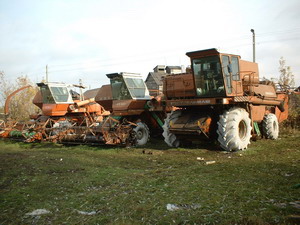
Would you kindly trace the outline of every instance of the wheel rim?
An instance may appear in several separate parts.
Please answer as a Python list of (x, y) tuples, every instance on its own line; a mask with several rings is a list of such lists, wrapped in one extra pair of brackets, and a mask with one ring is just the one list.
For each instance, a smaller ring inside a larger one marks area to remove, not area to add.
[(136, 133), (136, 136), (138, 140), (141, 140), (143, 137), (143, 131), (142, 130), (138, 130)]
[(245, 139), (247, 132), (247, 128), (246, 124), (244, 120), (240, 121), (240, 122), (238, 126), (239, 130), (238, 129), (239, 136), (241, 140)]

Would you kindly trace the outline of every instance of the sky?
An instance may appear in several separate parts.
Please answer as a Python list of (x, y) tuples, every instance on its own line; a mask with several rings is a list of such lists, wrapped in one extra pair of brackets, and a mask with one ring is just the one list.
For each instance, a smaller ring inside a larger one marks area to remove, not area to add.
[(105, 74), (119, 72), (127, 72), (140, 73), (145, 78), (150, 71), (157, 65), (182, 66), (188, 66), (190, 62), (186, 52), (212, 48), (216, 48), (225, 53), (238, 54), (245, 60), (252, 61), (252, 36), (251, 29), (255, 29), (256, 39), (256, 61), (259, 65), (260, 77), (273, 78), (278, 78), (279, 58), (283, 57), (295, 76), (296, 86), (300, 86), (300, 62), (299, 58), (300, 46), (300, 0), (250, 0), (246, 1), (234, 0), (104, 0), (0, 0), (0, 71), (4, 72), (8, 80), (13, 81), (18, 77), (26, 75), (34, 82), (39, 82), (44, 78), (47, 64), (49, 81), (76, 84), (80, 78), (87, 87), (96, 88), (110, 82)]

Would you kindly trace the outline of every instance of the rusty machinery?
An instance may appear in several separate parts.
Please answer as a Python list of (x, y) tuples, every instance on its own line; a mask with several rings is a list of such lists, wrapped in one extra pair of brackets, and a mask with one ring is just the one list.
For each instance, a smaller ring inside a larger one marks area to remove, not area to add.
[(32, 102), (42, 110), (42, 115), (32, 116), (33, 122), (23, 123), (18, 122), (2, 125), (2, 137), (12, 136), (25, 137), (27, 141), (45, 140), (59, 142), (103, 142), (107, 144), (118, 144), (131, 142), (131, 144), (144, 145), (149, 141), (150, 135), (150, 131), (155, 135), (160, 136), (162, 132), (163, 121), (166, 116), (166, 111), (172, 111), (162, 105), (161, 96), (151, 97), (149, 92), (140, 74), (123, 73), (106, 74), (112, 84), (104, 85), (100, 88), (86, 91), (83, 95), (85, 100), (80, 100), (80, 95), (75, 92), (71, 89), (72, 86), (61, 83), (38, 83), (39, 90)]
[[(163, 89), (164, 95), (163, 102), (160, 96), (150, 97), (147, 87), (139, 74), (127, 73), (120, 73), (106, 74), (112, 83), (97, 89), (85, 91), (85, 101), (67, 85), (56, 83), (38, 83), (40, 90), (32, 102), (42, 110), (42, 115), (34, 118), (33, 124), (28, 123), (24, 124), (14, 123), (2, 125), (0, 136), (7, 136), (14, 131), (25, 138), (29, 141), (42, 140), (65, 142), (90, 142), (112, 144), (134, 144), (143, 145), (148, 142), (150, 134), (149, 127), (154, 133), (162, 126), (164, 139), (169, 146), (177, 147), (184, 142), (198, 140), (202, 137), (218, 140), (221, 147), (227, 151), (245, 149), (250, 142), (251, 136), (260, 135), (272, 139), (277, 139), (279, 128), (278, 123), (286, 119), (288, 115), (288, 96), (284, 93), (276, 93), (274, 85), (264, 83), (259, 81), (258, 64), (242, 60), (240, 56), (220, 53), (214, 49), (186, 53), (191, 58), (192, 73), (172, 75), (166, 76)], [(172, 113), (165, 114), (173, 109)]]
[(121, 120), (125, 118), (129, 121), (133, 122), (138, 125), (133, 129), (136, 133), (137, 145), (143, 145), (148, 142), (150, 135), (150, 130), (152, 135), (156, 135), (158, 136), (162, 134), (163, 121), (166, 116), (166, 111), (171, 111), (170, 108), (164, 107), (161, 100), (161, 96), (151, 97), (147, 88), (140, 74), (134, 73), (126, 73), (122, 72), (118, 73), (107, 74), (107, 76), (110, 80), (111, 85), (105, 85), (100, 88), (95, 98), (95, 101), (111, 112), (113, 117), (116, 119)]
[(24, 139), (28, 142), (38, 141), (42, 141), (82, 143), (101, 143), (115, 145), (135, 145), (136, 140), (135, 133), (133, 130), (137, 125), (125, 120), (117, 120), (110, 116), (110, 112), (105, 110), (102, 106), (95, 102), (95, 93), (85, 92), (83, 96), (88, 96), (92, 98), (85, 99), (76, 92), (71, 89), (74, 87), (84, 88), (81, 86), (75, 85), (68, 85), (61, 83), (37, 83), (39, 89), (32, 102), (42, 110), (42, 114), (33, 116), (31, 121), (25, 123), (15, 122), (8, 122), (2, 121), (0, 137), (20, 137)]
[(165, 76), (164, 85), (164, 93), (167, 105), (181, 108), (169, 114), (165, 120), (163, 134), (165, 141), (169, 146), (178, 147), (181, 143), (189, 141), (190, 142), (201, 139), (201, 137), (217, 140), (220, 146), (225, 150), (230, 151), (246, 149), (252, 136), (261, 135), (270, 139), (278, 139), (279, 126), (278, 123), (286, 119), (288, 115), (288, 95), (284, 93), (277, 93), (274, 85), (261, 82), (259, 80), (258, 64), (243, 60), (237, 55), (219, 53), (215, 48), (201, 51), (189, 52), (185, 54), (190, 57), (192, 69), (192, 73)]

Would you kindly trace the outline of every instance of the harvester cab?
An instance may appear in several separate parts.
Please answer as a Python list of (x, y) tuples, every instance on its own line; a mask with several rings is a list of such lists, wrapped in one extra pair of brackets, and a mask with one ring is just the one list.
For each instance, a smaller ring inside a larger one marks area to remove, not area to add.
[(72, 93), (68, 85), (61, 83), (37, 83), (37, 85), (39, 88), (40, 89), (43, 101), (43, 103), (48, 104), (70, 104), (74, 103), (72, 96), (73, 95), (76, 99), (76, 92), (75, 94), (72, 90)]
[(84, 87), (80, 85), (69, 85), (62, 83), (56, 83), (36, 83), (40, 90), (37, 93), (32, 102), (42, 110), (43, 115), (48, 116), (63, 116), (69, 113), (73, 113), (94, 112), (101, 111), (100, 106), (95, 102), (94, 98), (84, 100), (83, 96), (72, 89), (77, 88), (83, 89)]
[(107, 74), (107, 76), (110, 80), (112, 89), (112, 94), (113, 100), (131, 100), (129, 99), (138, 100), (148, 100), (150, 99), (149, 92), (140, 74), (134, 73), (126, 73), (123, 72), (119, 73)]
[[(141, 114), (144, 110), (144, 106), (147, 101), (151, 100), (148, 90), (143, 80), (141, 75), (136, 73), (128, 73), (123, 72), (119, 73), (106, 74), (110, 80), (111, 86), (112, 110), (116, 116), (121, 116), (136, 115)], [(99, 102), (96, 97), (97, 102), (102, 105), (102, 101), (105, 99), (99, 99)]]
[(240, 56), (231, 54), (220, 53), (215, 49), (209, 49), (195, 52), (188, 52), (187, 55), (191, 58), (192, 69), (194, 77), (196, 92), (196, 96), (203, 97), (227, 97), (249, 95), (259, 95), (268, 98), (276, 98), (276, 93), (275, 86), (261, 84), (259, 80), (258, 63), (242, 60)]
[(166, 96), (170, 98), (176, 97), (197, 98), (208, 97), (208, 98), (236, 96), (243, 96), (243, 88), (242, 81), (244, 78), (244, 72), (248, 74), (247, 80), (251, 80), (253, 82), (258, 82), (258, 64), (241, 60), (240, 56), (236, 55), (219, 53), (216, 49), (209, 49), (200, 51), (186, 53), (191, 58), (192, 74), (185, 74), (185, 76), (180, 75), (176, 76), (168, 76), (165, 80), (165, 86), (164, 91)]

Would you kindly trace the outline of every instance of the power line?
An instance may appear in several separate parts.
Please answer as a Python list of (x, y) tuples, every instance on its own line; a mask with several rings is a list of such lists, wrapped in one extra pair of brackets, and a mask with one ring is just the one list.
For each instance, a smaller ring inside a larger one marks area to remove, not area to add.
[[(82, 67), (78, 68), (62, 69), (52, 70), (52, 72), (50, 68), (49, 74), (50, 73), (66, 72), (79, 71), (86, 71), (98, 69), (105, 67), (122, 65), (127, 64), (129, 64), (137, 62), (143, 62), (153, 60), (160, 59), (163, 57), (161, 56), (155, 56), (157, 57), (146, 58), (120, 62), (116, 63), (105, 64), (101, 64), (93, 66), (88, 66), (88, 68)], [(258, 41), (257, 43), (258, 45), (281, 41), (298, 40), (300, 39), (300, 37), (296, 37), (294, 38), (289, 38), (276, 40), (262, 41)], [(228, 45), (233, 48), (246, 46), (250, 46), (253, 44), (249, 43), (243, 43), (245, 44), (233, 45)], [(165, 54), (164, 57), (166, 56)]]
[[(84, 65), (90, 63), (112, 62), (114, 62), (119, 60), (123, 60), (124, 58), (128, 59), (129, 58), (134, 58), (146, 55), (164, 53), (164, 55), (170, 53), (170, 51), (170, 50), (169, 50), (165, 51), (161, 50), (161, 51), (150, 52), (141, 54), (138, 54), (120, 57), (114, 58), (108, 58), (104, 59), (98, 58), (88, 60), (84, 62), (80, 62), (67, 64), (59, 64), (49, 65), (53, 68), (58, 67), (69, 67), (80, 65)], [(294, 33), (298, 33), (300, 32), (300, 28), (295, 28), (293, 29), (285, 30), (260, 33), (256, 34), (257, 37), (263, 37), (279, 35), (288, 35)], [(249, 37), (251, 35), (244, 35), (242, 36), (225, 40), (213, 41), (216, 42), (220, 42), (224, 43), (240, 41), (246, 40), (250, 40)], [(113, 63), (107, 65), (113, 65), (120, 65), (125, 63), (123, 62), (121, 63)], [(265, 43), (268, 41), (260, 41), (260, 43)], [(238, 47), (243, 45), (237, 45), (234, 47)], [(64, 70), (62, 71), (69, 71), (70, 69)], [(203, 44), (206, 42), (201, 42), (203, 43), (199, 43), (199, 44)], [(171, 51), (175, 51), (172, 49)], [(75, 69), (71, 69), (72, 70), (74, 70)], [(249, 44), (244, 44), (247, 45)], [(61, 70), (56, 70), (59, 71)]]
[[(177, 47), (179, 48), (164, 50), (156, 51), (128, 56), (124, 56), (115, 58), (109, 58), (103, 59), (98, 58), (87, 60), (89, 61), (67, 64), (49, 65), (49, 73), (69, 72), (74, 71), (85, 71), (98, 69), (104, 67), (111, 66), (115, 66), (134, 63), (135, 62), (141, 62), (159, 59), (164, 58), (169, 55), (181, 52), (180, 50), (181, 48), (183, 52), (183, 47)], [(296, 40), (300, 39), (298, 36), (292, 37), (294, 33), (297, 34), (300, 32), (300, 28), (295, 28), (293, 29), (260, 33), (256, 35), (263, 40), (258, 40), (258, 44), (266, 44), (274, 42), (279, 42), (283, 41)], [(251, 46), (250, 35), (244, 35), (239, 37), (238, 37), (220, 41), (218, 42), (226, 43), (236, 43), (233, 45), (228, 45), (232, 48), (246, 46)], [(41, 76), (44, 72), (44, 70), (40, 69), (33, 74), (30, 72), (21, 74), (27, 74), (33, 76)], [(275, 37), (281, 36), (281, 39), (271, 40), (264, 40), (270, 36)], [(106, 64), (94, 65), (82, 66), (82, 65), (101, 63), (105, 63), (103, 62), (107, 62)], [(213, 41), (208, 42), (201, 42), (196, 45), (210, 44)], [(195, 44), (189, 47), (185, 46), (185, 49), (190, 48), (194, 48)], [(247, 40), (247, 43), (235, 44), (238, 42), (243, 42)], [(61, 69), (58, 67), (70, 67), (72, 68)], [(290, 36), (291, 38), (286, 38), (282, 39), (284, 35), (285, 36)], [(149, 57), (149, 55), (154, 55), (153, 57)], [(58, 68), (54, 70), (50, 70), (53, 68)], [(162, 52), (164, 54), (157, 55)], [(215, 44), (218, 40), (214, 41)], [(76, 66), (80, 66), (82, 67), (74, 67)]]

